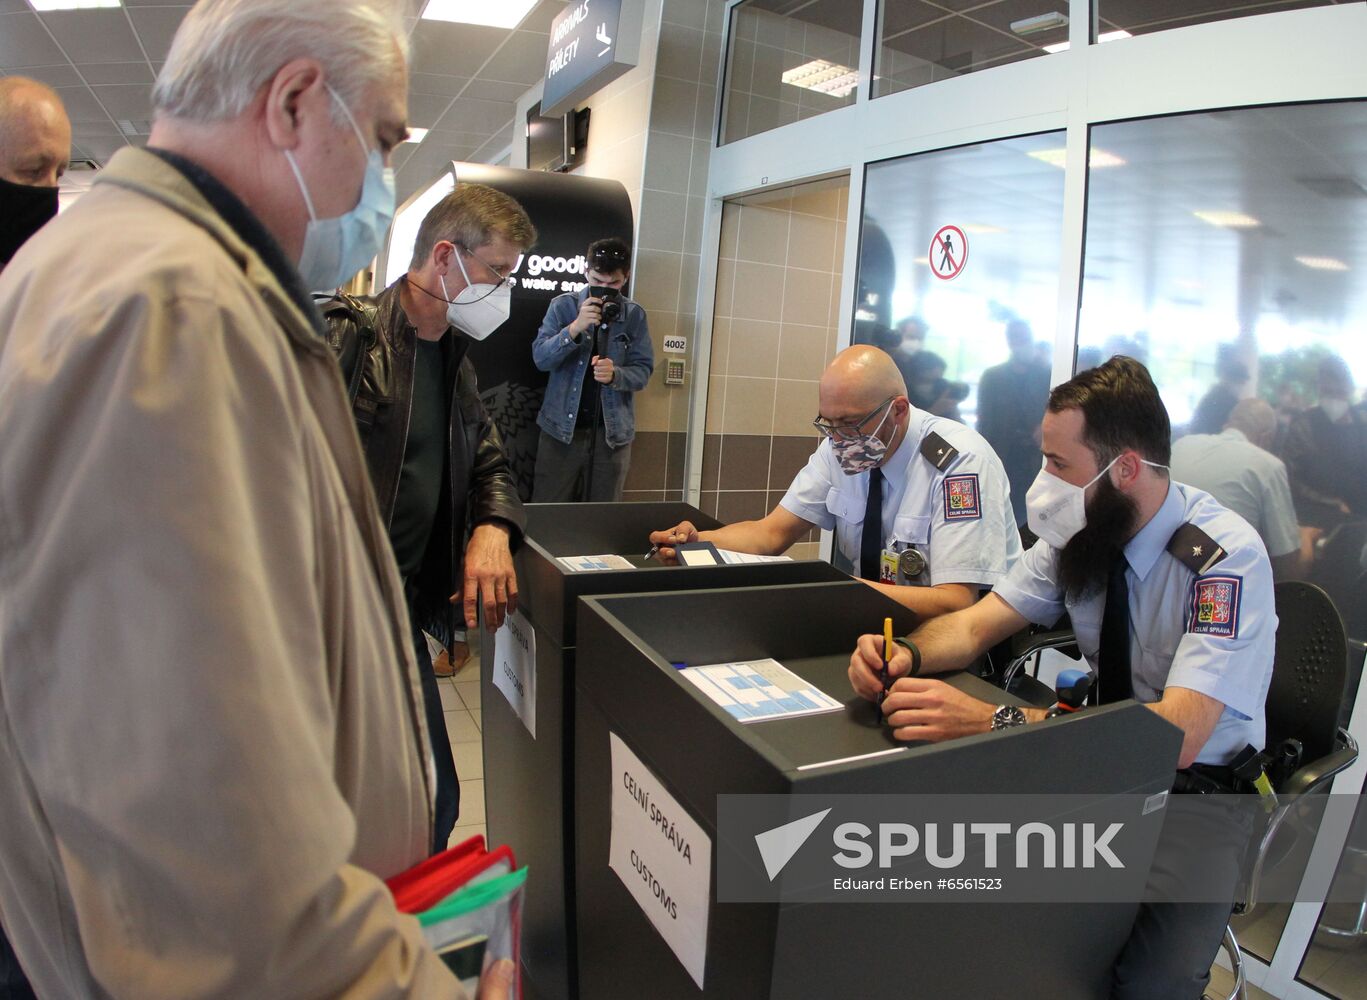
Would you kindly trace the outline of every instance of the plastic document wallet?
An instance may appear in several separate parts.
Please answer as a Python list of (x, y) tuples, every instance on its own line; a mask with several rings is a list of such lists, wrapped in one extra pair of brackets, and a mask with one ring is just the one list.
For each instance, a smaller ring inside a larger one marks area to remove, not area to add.
[(515, 996), (521, 997), (520, 946), (523, 897), (527, 868), (517, 869), (512, 851), (507, 845), (486, 852), (484, 838), (477, 835), (387, 880), (399, 911), (417, 916), (426, 939), (473, 997), (477, 991), (482, 971), (501, 958), (509, 958), (518, 970)]

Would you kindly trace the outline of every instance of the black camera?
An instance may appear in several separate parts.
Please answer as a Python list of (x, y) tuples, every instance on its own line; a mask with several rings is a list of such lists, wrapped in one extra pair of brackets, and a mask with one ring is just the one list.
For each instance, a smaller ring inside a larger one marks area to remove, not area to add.
[(602, 300), (601, 322), (606, 325), (616, 321), (621, 315), (622, 306), (620, 293), (614, 288), (590, 285), (588, 289), (589, 296)]

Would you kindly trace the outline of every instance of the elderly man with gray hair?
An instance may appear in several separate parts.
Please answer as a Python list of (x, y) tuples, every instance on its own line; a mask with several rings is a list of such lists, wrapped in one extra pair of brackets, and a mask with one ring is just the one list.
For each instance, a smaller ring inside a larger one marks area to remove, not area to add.
[[(463, 997), (462, 989), (381, 881), (427, 858), (432, 844), (431, 762), (403, 596), (335, 362), (306, 289), (335, 286), (371, 258), (394, 210), (388, 154), (406, 136), (406, 49), (400, 13), (383, 0), (203, 0), (186, 15), (154, 91), (154, 125), (147, 149), (122, 149), (79, 203), (37, 235), (0, 277), (0, 666), (0, 917), (39, 996), (122, 998)], [(512, 969), (502, 962), (488, 972), (486, 996), (506, 997)]]
[(1223, 505), (1245, 519), (1261, 537), (1268, 551), (1276, 580), (1301, 577), (1305, 569), (1301, 556), (1300, 535), (1285, 463), (1270, 452), (1277, 433), (1277, 415), (1271, 406), (1262, 399), (1243, 399), (1232, 408), (1220, 434), (1189, 434), (1173, 443), (1170, 468), (1172, 479), (1208, 492)]

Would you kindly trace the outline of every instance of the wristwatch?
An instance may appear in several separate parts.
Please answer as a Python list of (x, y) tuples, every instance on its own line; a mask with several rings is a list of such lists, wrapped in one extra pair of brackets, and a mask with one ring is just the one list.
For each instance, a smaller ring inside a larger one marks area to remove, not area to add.
[(1001, 705), (996, 708), (991, 721), (991, 730), (996, 731), (1008, 729), (1025, 724), (1027, 720), (1022, 710), (1018, 707), (1006, 705)]

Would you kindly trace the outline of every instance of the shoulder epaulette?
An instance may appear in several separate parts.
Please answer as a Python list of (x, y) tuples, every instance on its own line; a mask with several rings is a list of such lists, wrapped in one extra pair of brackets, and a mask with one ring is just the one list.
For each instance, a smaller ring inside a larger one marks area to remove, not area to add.
[(1203, 530), (1191, 523), (1183, 523), (1172, 536), (1166, 548), (1169, 553), (1198, 576), (1206, 574), (1226, 556), (1227, 552)]
[(939, 435), (932, 431), (921, 441), (920, 452), (938, 471), (943, 471), (949, 467), (958, 456), (959, 452)]

